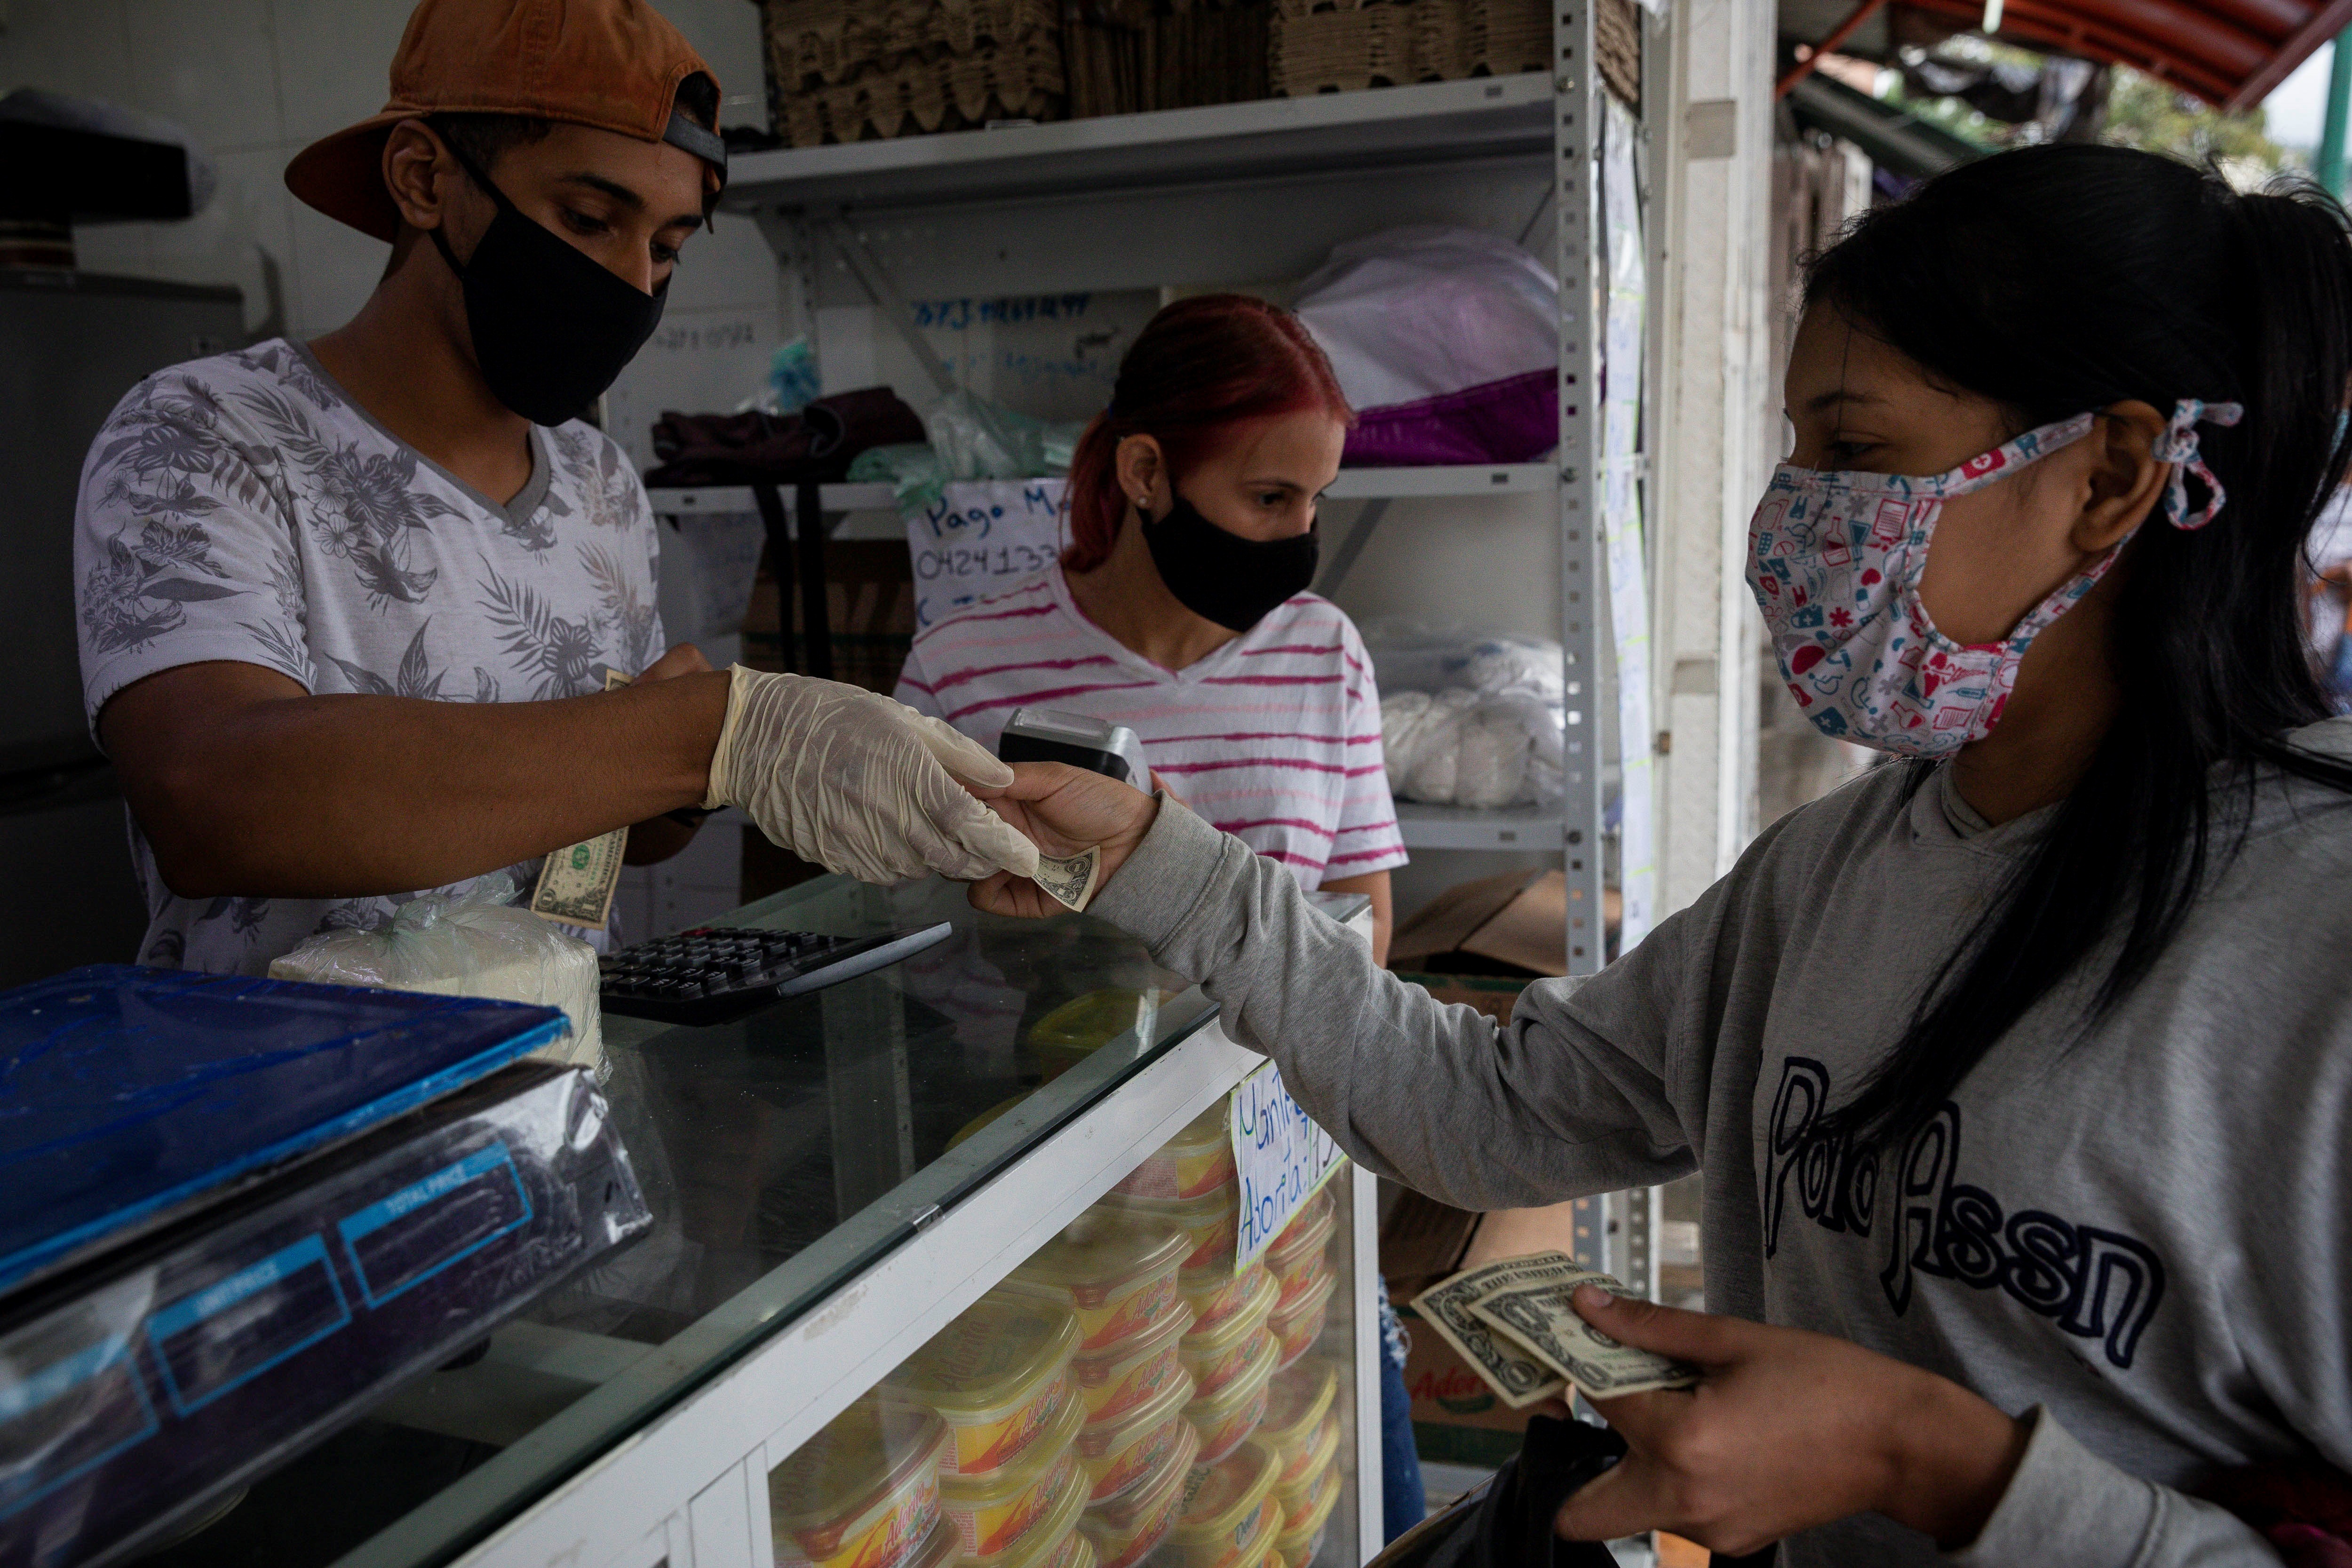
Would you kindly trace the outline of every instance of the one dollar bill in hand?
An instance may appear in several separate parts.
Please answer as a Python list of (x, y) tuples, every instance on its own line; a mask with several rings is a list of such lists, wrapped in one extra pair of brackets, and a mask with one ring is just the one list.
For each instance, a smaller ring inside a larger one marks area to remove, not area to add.
[(1083, 910), (1096, 890), (1100, 876), (1099, 847), (1090, 847), (1077, 856), (1066, 858), (1041, 856), (1033, 880), (1055, 899), (1073, 910)]
[(1550, 1370), (1559, 1373), (1589, 1398), (1607, 1398), (1655, 1390), (1688, 1388), (1701, 1380), (1698, 1369), (1659, 1353), (1620, 1343), (1589, 1324), (1574, 1308), (1572, 1295), (1582, 1285), (1594, 1284), (1619, 1297), (1632, 1294), (1619, 1281), (1605, 1274), (1579, 1270), (1559, 1278), (1496, 1284), (1469, 1302), (1470, 1314), (1528, 1349)]
[(1470, 1303), (1487, 1290), (1556, 1278), (1563, 1265), (1571, 1271), (1577, 1267), (1562, 1254), (1549, 1253), (1500, 1260), (1454, 1277), (1428, 1289), (1413, 1303), (1428, 1324), (1487, 1382), (1507, 1406), (1517, 1409), (1562, 1394), (1566, 1386), (1559, 1375), (1516, 1341), (1470, 1312)]
[[(530, 903), (530, 910), (546, 920), (585, 929), (605, 929), (625, 853), (628, 829), (625, 826), (549, 854), (545, 858)], [(629, 678), (608, 667), (604, 675), (607, 692), (632, 683)]]

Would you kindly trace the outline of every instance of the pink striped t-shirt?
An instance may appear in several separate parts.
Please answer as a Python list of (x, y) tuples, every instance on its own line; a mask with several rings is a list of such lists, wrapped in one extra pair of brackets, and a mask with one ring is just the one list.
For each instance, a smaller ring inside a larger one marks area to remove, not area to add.
[(1170, 671), (1132, 652), (1088, 619), (1074, 602), (1057, 566), (918, 635), (895, 692), (899, 701), (945, 720), (992, 750), (1012, 712), (1024, 704), (1085, 713), (1134, 728), (1153, 770), (1193, 811), (1290, 868), (1306, 889), (1407, 863), (1383, 770), (1379, 700), (1370, 665), (1355, 626), (1337, 606), (1308, 593), (1292, 597), (1246, 632), (1181, 671)]

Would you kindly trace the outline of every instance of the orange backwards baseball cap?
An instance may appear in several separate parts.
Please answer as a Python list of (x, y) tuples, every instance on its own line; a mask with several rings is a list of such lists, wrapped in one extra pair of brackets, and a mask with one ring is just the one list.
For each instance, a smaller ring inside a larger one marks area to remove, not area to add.
[(692, 73), (718, 79), (676, 27), (642, 0), (420, 0), (390, 67), (390, 100), (382, 112), (309, 145), (289, 163), (283, 178), (295, 195), (317, 210), (386, 242), (396, 237), (399, 216), (382, 174), (383, 152), (392, 128), (401, 121), (438, 112), (492, 113), (583, 124), (650, 142), (667, 142), (705, 160), (709, 192), (723, 186), (727, 151), (719, 134), (675, 109), (676, 89)]

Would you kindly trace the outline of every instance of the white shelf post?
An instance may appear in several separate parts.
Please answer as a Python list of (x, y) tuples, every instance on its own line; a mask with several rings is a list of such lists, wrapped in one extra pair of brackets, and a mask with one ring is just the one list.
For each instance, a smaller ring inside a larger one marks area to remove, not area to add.
[(1600, 429), (1601, 358), (1598, 181), (1596, 157), (1600, 127), (1591, 0), (1555, 0), (1553, 207), (1556, 215), (1556, 269), (1559, 283), (1559, 504), (1561, 536), (1561, 638), (1565, 680), (1564, 833), (1568, 912), (1566, 973), (1572, 976), (1595, 974), (1606, 963), (1602, 839), (1603, 759), (1601, 754), (1602, 560), (1597, 476)]

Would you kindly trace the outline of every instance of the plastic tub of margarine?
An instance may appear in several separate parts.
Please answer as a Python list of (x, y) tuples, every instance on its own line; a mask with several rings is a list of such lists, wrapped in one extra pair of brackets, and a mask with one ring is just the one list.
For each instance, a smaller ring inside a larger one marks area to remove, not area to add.
[(947, 1427), (933, 1413), (864, 1400), (850, 1406), (793, 1453), (769, 1478), (772, 1521), (779, 1560), (826, 1568), (908, 1568), (941, 1521), (938, 1468), (951, 1442)]
[(1244, 1369), (1255, 1350), (1255, 1342), (1265, 1333), (1278, 1295), (1270, 1278), (1262, 1276), (1244, 1302), (1212, 1328), (1187, 1332), (1178, 1345), (1186, 1372), (1191, 1373), (1201, 1398), (1214, 1394)]
[(1269, 1247), (1264, 1259), (1279, 1284), (1283, 1301), (1294, 1301), (1318, 1279), (1331, 1277), (1325, 1249), (1337, 1226), (1328, 1188), (1316, 1194)]
[(1239, 1229), (1238, 1204), (1234, 1189), (1218, 1189), (1190, 1199), (1161, 1199), (1113, 1193), (1097, 1204), (1097, 1210), (1118, 1212), (1129, 1215), (1133, 1221), (1180, 1233), (1186, 1243), (1181, 1268), (1196, 1270), (1216, 1268), (1230, 1276), (1234, 1271)]
[(1031, 1026), (1026, 1037), (1030, 1050), (1048, 1081), (1083, 1061), (1095, 1051), (1130, 1031), (1147, 1042), (1153, 1035), (1158, 997), (1155, 992), (1111, 988), (1087, 993), (1050, 1011)]
[(1321, 1490), (1327, 1484), (1333, 1484), (1339, 1471), (1336, 1463), (1340, 1436), (1340, 1426), (1337, 1411), (1328, 1414), (1318, 1428), (1303, 1472), (1293, 1477), (1286, 1468), (1278, 1479), (1275, 1493), (1286, 1520), (1307, 1518), (1320, 1500)]
[(1336, 1290), (1337, 1278), (1328, 1273), (1318, 1278), (1298, 1298), (1282, 1302), (1270, 1315), (1267, 1326), (1280, 1345), (1279, 1367), (1287, 1368), (1299, 1361), (1315, 1345), (1324, 1328), (1330, 1301)]
[(1004, 1549), (1045, 1518), (1079, 1468), (1071, 1447), (1085, 1419), (1083, 1408), (1076, 1398), (1065, 1398), (1058, 1415), (1008, 1462), (987, 1473), (943, 1475), (940, 1481), (941, 1512), (961, 1535), (967, 1555), (988, 1557)]
[(1320, 1548), (1325, 1529), (1343, 1490), (1337, 1464), (1328, 1467), (1318, 1489), (1309, 1494), (1314, 1498), (1303, 1513), (1294, 1519), (1286, 1513), (1282, 1531), (1276, 1538), (1276, 1548), (1288, 1563), (1309, 1563)]
[(1334, 1406), (1338, 1384), (1337, 1369), (1330, 1361), (1319, 1359), (1282, 1370), (1271, 1381), (1267, 1405), (1256, 1436), (1276, 1451), (1284, 1464), (1277, 1486), (1293, 1486), (1311, 1473), (1315, 1452), (1322, 1446), (1322, 1427), (1328, 1423), (1338, 1431)]
[(1194, 1315), (1193, 1331), (1209, 1331), (1250, 1300), (1261, 1279), (1268, 1283), (1278, 1300), (1279, 1285), (1273, 1285), (1271, 1273), (1260, 1261), (1235, 1274), (1228, 1258), (1222, 1263), (1180, 1271), (1179, 1287)]
[(992, 1554), (964, 1555), (958, 1568), (1081, 1568), (1093, 1563), (1092, 1549), (1076, 1529), (1087, 1498), (1083, 1474), (1072, 1474), (1055, 1495), (1045, 1514), (1026, 1531)]
[(1184, 1241), (1163, 1226), (1139, 1222), (1133, 1215), (1099, 1206), (1089, 1210), (1009, 1276), (1000, 1291), (1048, 1302), (1073, 1314), (1077, 1324), (1079, 1353), (1093, 1354), (1150, 1331), (1168, 1316), (1184, 1310), (1176, 1279), (1184, 1253)]
[(1111, 1420), (1089, 1422), (1079, 1433), (1076, 1446), (1079, 1462), (1089, 1477), (1089, 1503), (1108, 1503), (1152, 1475), (1179, 1444), (1194, 1440), (1182, 1414), (1192, 1396), (1191, 1379), (1180, 1367), (1172, 1383), (1146, 1403)]
[(1196, 1467), (1188, 1479), (1186, 1497), (1162, 1553), (1169, 1568), (1233, 1568), (1263, 1553), (1280, 1531), (1284, 1516), (1273, 1492), (1280, 1466), (1278, 1458), (1267, 1446), (1254, 1441), (1242, 1444), (1230, 1457), (1213, 1465)]
[(1160, 1545), (1172, 1524), (1183, 1497), (1187, 1476), (1197, 1451), (1197, 1439), (1188, 1421), (1180, 1433), (1174, 1448), (1160, 1461), (1160, 1468), (1115, 1500), (1087, 1508), (1078, 1526), (1093, 1543), (1099, 1568), (1131, 1568)]
[(1178, 1346), (1192, 1326), (1191, 1310), (1180, 1301), (1152, 1325), (1131, 1338), (1073, 1358), (1070, 1373), (1092, 1423), (1111, 1421), (1153, 1398), (1186, 1373)]
[(1261, 1332), (1251, 1343), (1253, 1352), (1242, 1370), (1213, 1395), (1194, 1398), (1185, 1415), (1201, 1438), (1200, 1464), (1214, 1464), (1223, 1459), (1256, 1431), (1265, 1413), (1277, 1351), (1270, 1334)]
[(1114, 1194), (1168, 1200), (1192, 1199), (1233, 1188), (1237, 1175), (1230, 1131), (1229, 1096), (1223, 1097), (1179, 1132), (1112, 1188)]
[(947, 1423), (953, 1440), (940, 1466), (943, 1473), (970, 1476), (995, 1472), (1022, 1455), (1035, 1438), (1077, 1401), (1067, 1371), (1079, 1335), (1072, 1315), (1053, 1302), (996, 1290), (985, 1295), (891, 1373), (879, 1391), (888, 1399), (928, 1406)]

